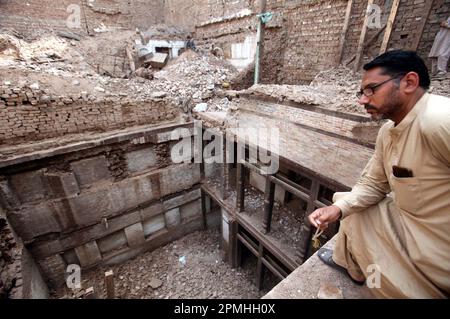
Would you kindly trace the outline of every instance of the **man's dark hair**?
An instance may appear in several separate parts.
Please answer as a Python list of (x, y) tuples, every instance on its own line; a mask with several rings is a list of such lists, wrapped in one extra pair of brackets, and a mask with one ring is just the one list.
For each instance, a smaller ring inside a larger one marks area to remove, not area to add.
[(416, 52), (412, 51), (394, 50), (395, 51), (390, 51), (379, 56), (367, 64), (365, 64), (363, 68), (367, 71), (379, 67), (383, 69), (383, 74), (389, 75), (393, 77), (405, 75), (410, 72), (416, 72), (419, 76), (419, 86), (426, 90), (428, 90), (430, 86), (430, 80), (428, 68), (423, 60)]

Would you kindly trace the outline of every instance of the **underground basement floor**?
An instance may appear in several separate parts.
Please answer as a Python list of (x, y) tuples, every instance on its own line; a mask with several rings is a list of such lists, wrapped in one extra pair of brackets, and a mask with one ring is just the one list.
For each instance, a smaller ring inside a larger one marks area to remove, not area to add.
[(177, 299), (181, 298), (192, 299), (253, 299), (260, 298), (268, 292), (275, 286), (276, 280), (267, 274), (263, 289), (259, 291), (256, 286), (254, 272), (256, 265), (256, 258), (249, 254), (244, 254), (243, 262), (240, 268), (233, 269), (226, 263), (222, 261), (219, 241), (221, 237), (219, 228), (203, 231), (197, 231), (167, 245), (141, 255), (122, 264), (110, 267), (101, 267), (82, 273), (82, 289), (74, 291), (65, 287), (60, 288), (51, 292), (51, 298), (74, 298), (81, 297), (85, 289), (93, 286), (98, 298), (107, 298), (104, 277), (105, 271), (114, 270), (114, 283), (116, 298), (121, 299)]

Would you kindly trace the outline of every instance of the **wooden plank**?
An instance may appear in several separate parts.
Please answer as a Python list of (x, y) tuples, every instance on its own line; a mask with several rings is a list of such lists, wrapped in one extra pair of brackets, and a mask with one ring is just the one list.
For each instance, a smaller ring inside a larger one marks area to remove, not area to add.
[(262, 244), (263, 243), (259, 243), (258, 252), (257, 271), (256, 269), (257, 287), (260, 292), (263, 288), (264, 274), (263, 259), (262, 261), (264, 248)]
[(261, 243), (262, 243), (265, 248), (276, 258), (288, 269), (291, 271), (295, 270), (299, 265), (297, 262), (287, 255), (279, 248), (272, 243), (268, 238), (261, 233), (248, 221), (240, 215), (238, 214), (237, 219), (241, 227), (242, 227), (246, 230)]
[(423, 32), (427, 21), (430, 15), (434, 2), (434, 0), (430, 0), (425, 2), (424, 13), (421, 20), (416, 37), (412, 44), (411, 50), (416, 52), (418, 48), (423, 35)]
[(284, 190), (305, 201), (309, 201), (310, 197), (307, 193), (304, 192), (289, 184), (282, 180), (272, 176), (271, 175), (270, 179), (272, 182), (279, 186)]
[(270, 178), (266, 178), (265, 194), (265, 198), (264, 201), (265, 207), (263, 221), (263, 227), (266, 234), (270, 232), (272, 219), (274, 202), (275, 196), (275, 184), (271, 182)]
[(400, 3), (400, 0), (394, 0), (393, 4), (392, 5), (390, 15), (387, 22), (386, 29), (380, 50), (380, 55), (386, 52), (391, 35), (393, 27), (397, 14)]
[(368, 0), (367, 8), (365, 14), (365, 16), (358, 45), (355, 61), (354, 68), (354, 72), (356, 72), (359, 70), (363, 56), (363, 54), (364, 44), (367, 32), (367, 25), (368, 27), (370, 9), (374, 2), (374, 0)]
[(107, 299), (115, 299), (115, 295), (114, 278), (114, 274), (113, 270), (108, 270), (110, 271), (105, 272), (105, 283), (107, 295)]
[[(378, 37), (381, 33), (385, 30), (386, 26), (384, 26), (374, 34), (364, 45), (363, 51), (364, 53), (365, 48), (369, 47)], [(357, 55), (353, 55), (352, 57), (345, 62), (344, 63), (345, 66), (347, 66), (352, 62), (355, 60), (356, 56)]]
[(98, 299), (94, 289), (94, 287), (90, 287), (86, 289), (85, 294), (83, 299)]
[(350, 22), (351, 13), (353, 5), (353, 0), (348, 0), (347, 6), (344, 23), (340, 38), (339, 51), (338, 50), (339, 53), (337, 59), (337, 65), (341, 64), (343, 56), (344, 49), (345, 43), (346, 38)]
[(238, 223), (234, 220), (230, 220), (229, 223), (230, 231), (230, 235), (229, 256), (229, 262), (231, 266), (233, 269), (238, 267), (239, 263), (238, 256), (239, 258), (238, 253), (239, 245), (237, 237), (238, 227)]

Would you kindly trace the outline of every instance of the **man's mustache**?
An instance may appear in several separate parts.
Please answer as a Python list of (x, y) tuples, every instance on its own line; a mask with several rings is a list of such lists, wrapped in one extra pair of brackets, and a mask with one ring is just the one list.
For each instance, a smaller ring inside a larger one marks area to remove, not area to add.
[(365, 104), (364, 106), (367, 111), (370, 110), (377, 110), (377, 108), (372, 105), (368, 104)]

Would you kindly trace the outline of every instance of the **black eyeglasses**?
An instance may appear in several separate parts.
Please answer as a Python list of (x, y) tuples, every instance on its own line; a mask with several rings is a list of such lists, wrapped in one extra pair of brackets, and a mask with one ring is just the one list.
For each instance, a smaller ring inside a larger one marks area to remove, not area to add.
[(400, 75), (389, 79), (385, 81), (375, 85), (369, 86), (363, 89), (356, 93), (356, 97), (361, 98), (363, 94), (364, 95), (367, 97), (373, 96), (374, 95), (376, 90), (375, 89), (380, 87), (386, 83), (393, 80), (403, 76), (404, 75)]

